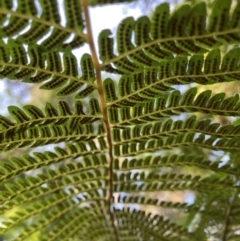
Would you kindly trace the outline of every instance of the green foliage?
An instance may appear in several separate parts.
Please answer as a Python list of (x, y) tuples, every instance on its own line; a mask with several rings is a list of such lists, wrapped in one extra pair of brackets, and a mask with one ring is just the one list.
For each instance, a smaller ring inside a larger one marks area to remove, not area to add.
[[(218, 91), (218, 84), (238, 81), (240, 76), (240, 2), (234, 3), (229, 0), (215, 0), (211, 7), (211, 11), (207, 11), (206, 2), (190, 1), (180, 5), (171, 13), (169, 3), (163, 3), (154, 9), (151, 19), (146, 16), (138, 18), (128, 17), (121, 21), (114, 36), (109, 29), (103, 29), (99, 34), (97, 55), (93, 41), (88, 7), (132, 1), (74, 0), (64, 0), (63, 6), (58, 6), (58, 1), (2, 0), (0, 4), (0, 77), (40, 85), (40, 89), (54, 91), (59, 106), (46, 102), (44, 111), (35, 105), (8, 106), (9, 116), (0, 115), (0, 151), (8, 156), (8, 160), (2, 159), (0, 163), (0, 238), (19, 241), (32, 240), (50, 241), (101, 240), (151, 241), (200, 240), (239, 240), (239, 177), (240, 121), (233, 122), (240, 116), (240, 101), (237, 93), (229, 97)], [(80, 60), (72, 53), (73, 49), (81, 48), (85, 44), (89, 45), (92, 54), (83, 54)], [(191, 204), (182, 196), (190, 191), (195, 198)], [(225, 125), (213, 117), (229, 118), (229, 124)], [(101, 80), (105, 72), (119, 76)], [(60, 11), (63, 7), (66, 22), (62, 24)], [(26, 152), (20, 156), (11, 154), (18, 149)], [(63, 97), (72, 97), (72, 106)], [(207, 85), (214, 85), (216, 91), (207, 89)], [(199, 92), (198, 86), (206, 86), (206, 90)], [(220, 52), (223, 48), (227, 49), (226, 53)], [(49, 149), (38, 149), (45, 146)]]

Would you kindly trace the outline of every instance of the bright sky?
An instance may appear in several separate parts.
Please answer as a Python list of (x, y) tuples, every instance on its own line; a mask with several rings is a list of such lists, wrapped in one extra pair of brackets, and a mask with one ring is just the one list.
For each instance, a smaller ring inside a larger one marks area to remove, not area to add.
[(117, 5), (109, 5), (105, 7), (100, 7), (90, 8), (90, 14), (92, 22), (92, 26), (94, 37), (96, 40), (99, 33), (102, 29), (115, 29), (122, 19), (123, 19), (129, 16), (134, 16), (132, 17), (138, 18), (141, 14), (141, 12), (139, 8), (128, 8), (126, 13), (126, 4), (119, 4)]
[[(115, 32), (118, 25), (123, 19), (129, 16), (133, 16), (136, 20), (140, 15), (141, 17), (141, 10), (138, 8), (129, 8), (128, 9), (127, 4), (119, 4), (115, 5), (109, 5), (102, 7), (94, 7), (90, 8), (90, 15), (92, 28), (94, 39), (95, 46), (98, 50), (98, 47), (97, 42), (99, 33), (104, 29), (110, 29), (113, 33)], [(75, 50), (74, 53), (82, 55), (82, 54), (87, 52), (90, 53), (89, 48), (89, 46), (84, 46), (79, 50)]]

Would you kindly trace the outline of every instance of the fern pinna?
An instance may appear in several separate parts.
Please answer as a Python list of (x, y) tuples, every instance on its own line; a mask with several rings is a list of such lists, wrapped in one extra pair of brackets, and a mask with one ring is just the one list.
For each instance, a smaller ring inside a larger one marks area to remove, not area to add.
[[(40, 89), (51, 90), (59, 98), (58, 105), (46, 102), (45, 109), (30, 104), (22, 107), (8, 106), (9, 116), (0, 115), (0, 148), (2, 155), (0, 166), (0, 233), (2, 240), (82, 241), (105, 240), (126, 241), (223, 240), (239, 240), (239, 176), (240, 127), (238, 119), (240, 112), (239, 95), (226, 96), (218, 87), (223, 82), (226, 86), (240, 79), (240, 1), (216, 0), (209, 5), (202, 1), (187, 1), (178, 6), (171, 13), (169, 3), (162, 3), (153, 10), (152, 17), (143, 16), (137, 19), (129, 16), (120, 22), (114, 35), (108, 28), (99, 32), (98, 43), (94, 43), (89, 12), (89, 7), (133, 1), (113, 0), (50, 0), (0, 0), (0, 77), (5, 79), (40, 85)], [(89, 44), (91, 54), (83, 54), (80, 59), (71, 51)], [(189, 192), (195, 197), (192, 203), (182, 197)], [(14, 155), (14, 151), (23, 149), (22, 155)], [(219, 118), (226, 118), (228, 125), (223, 124)], [(48, 148), (40, 152), (41, 145)], [(72, 98), (70, 104), (66, 99)]]

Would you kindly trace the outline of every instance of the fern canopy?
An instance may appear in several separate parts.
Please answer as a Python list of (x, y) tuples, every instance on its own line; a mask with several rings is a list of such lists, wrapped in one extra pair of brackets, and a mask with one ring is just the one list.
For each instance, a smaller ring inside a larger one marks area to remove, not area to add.
[[(240, 125), (238, 119), (240, 115), (240, 101), (238, 92), (229, 95), (219, 90), (220, 84), (227, 86), (240, 80), (240, 1), (215, 0), (210, 7), (204, 1), (186, 1), (171, 11), (169, 3), (162, 3), (154, 9), (151, 18), (144, 16), (138, 18), (128, 17), (120, 22), (115, 33), (103, 27), (98, 36), (98, 42), (94, 44), (89, 7), (133, 1), (113, 0), (66, 0), (62, 1), (28, 0), (0, 0), (0, 78), (39, 86), (40, 90), (48, 90), (54, 92), (54, 103), (44, 103), (45, 108), (32, 104), (21, 106), (8, 106), (9, 115), (0, 115), (0, 150), (1, 154), (0, 169), (0, 237), (4, 240), (26, 241), (30, 240), (51, 241), (100, 240), (131, 241), (220, 240), (224, 241), (239, 240), (239, 179)], [(76, 56), (72, 51), (81, 48), (88, 43), (91, 52)], [(190, 194), (194, 196), (192, 203), (183, 196)], [(14, 155), (17, 149), (22, 155)]]

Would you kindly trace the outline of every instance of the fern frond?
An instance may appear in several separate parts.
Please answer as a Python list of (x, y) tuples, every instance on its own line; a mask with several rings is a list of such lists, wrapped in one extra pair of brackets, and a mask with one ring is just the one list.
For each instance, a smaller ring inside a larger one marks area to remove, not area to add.
[(156, 140), (143, 140), (140, 142), (135, 143), (133, 142), (127, 142), (122, 144), (118, 143), (114, 145), (114, 153), (117, 157), (122, 156), (122, 157), (131, 156), (137, 155), (142, 153), (159, 151), (166, 149), (171, 149), (184, 146), (190, 147), (199, 146), (203, 148), (215, 150), (222, 150), (228, 152), (238, 152), (240, 145), (240, 138), (234, 138), (230, 139), (226, 138), (219, 139), (214, 137), (208, 137), (203, 134), (198, 136), (193, 133), (187, 133), (185, 134), (178, 134), (174, 136), (159, 138)]
[(115, 161), (115, 170), (129, 171), (133, 169), (135, 170), (154, 169), (158, 169), (166, 167), (176, 168), (179, 167), (193, 166), (195, 167), (213, 171), (217, 173), (223, 173), (235, 175), (238, 175), (239, 171), (238, 169), (228, 164), (222, 165), (220, 161), (214, 161), (206, 160), (203, 156), (189, 155), (181, 155), (173, 154), (175, 155), (162, 156), (158, 155), (153, 157), (152, 156), (148, 156), (144, 158), (137, 159), (133, 158), (129, 159), (124, 159), (121, 163), (117, 158)]
[[(137, 72), (140, 66), (135, 68), (129, 69), (128, 66), (129, 61), (127, 57), (136, 59), (141, 55), (141, 59), (148, 58), (147, 54), (149, 48), (158, 49), (172, 53), (180, 54), (195, 53), (199, 53), (207, 51), (199, 47), (202, 45), (206, 48), (214, 48), (217, 46), (227, 43), (239, 43), (239, 32), (237, 20), (236, 20), (239, 9), (239, 3), (236, 7), (231, 17), (230, 18), (229, 10), (231, 5), (231, 1), (225, 1), (223, 4), (221, 0), (215, 1), (215, 8), (219, 10), (210, 15), (209, 19), (206, 19), (206, 8), (205, 3), (199, 3), (191, 9), (189, 5), (185, 4), (180, 7), (170, 16), (169, 4), (164, 3), (157, 7), (153, 15), (153, 20), (151, 23), (146, 17), (135, 22), (133, 19), (126, 19), (121, 22), (117, 41), (119, 56), (115, 56), (111, 51), (113, 42), (110, 37), (110, 31), (101, 33), (99, 43), (101, 61), (105, 61), (101, 65), (104, 70), (104, 66), (112, 68), (111, 62), (118, 68), (125, 73), (129, 73), (131, 71)], [(140, 22), (144, 22), (145, 33), (139, 34), (138, 27)], [(135, 36), (135, 45), (130, 41), (133, 41), (129, 37), (132, 32)], [(168, 58), (168, 54), (164, 54), (158, 59), (160, 60)], [(139, 64), (140, 65), (147, 67), (147, 65), (142, 59)], [(151, 29), (151, 36), (148, 36), (148, 29)], [(103, 47), (109, 52), (100, 51)], [(210, 21), (208, 28), (206, 28), (206, 22)], [(123, 33), (127, 30), (127, 34)], [(143, 51), (146, 47), (147, 51)], [(104, 57), (108, 55), (107, 59)], [(158, 57), (157, 54), (154, 58)], [(114, 57), (109, 60), (110, 57)]]
[[(127, 104), (133, 106), (140, 104), (144, 101), (149, 101), (160, 96), (164, 96), (164, 92), (172, 90), (171, 85), (187, 84), (192, 83), (204, 84), (205, 85), (239, 80), (240, 75), (238, 63), (239, 63), (240, 48), (235, 48), (231, 50), (223, 57), (221, 67), (220, 66), (221, 57), (219, 49), (217, 49), (210, 51), (205, 60), (205, 62), (202, 55), (192, 55), (189, 61), (186, 56), (178, 56), (172, 60), (161, 61), (158, 67), (144, 68), (138, 73), (123, 75), (120, 80), (118, 85), (119, 91), (119, 96), (116, 95), (115, 99), (111, 99), (107, 98), (107, 100), (111, 106), (123, 106)], [(107, 96), (107, 91), (105, 86), (105, 92)], [(106, 86), (110, 84), (106, 82)]]
[(181, 174), (171, 173), (170, 174), (166, 173), (161, 175), (155, 172), (150, 172), (147, 174), (144, 172), (135, 172), (133, 175), (132, 171), (128, 171), (130, 172), (121, 173), (118, 179), (116, 174), (114, 180), (114, 189), (118, 192), (124, 192), (129, 193), (136, 194), (140, 192), (144, 193), (147, 192), (151, 193), (151, 192), (163, 190), (171, 190), (169, 191), (178, 190), (187, 190), (185, 189), (191, 190), (209, 192), (218, 192), (223, 187), (228, 188), (233, 190), (238, 188), (235, 183), (230, 176), (226, 176), (220, 180), (216, 177), (212, 176), (205, 178), (201, 178), (201, 176), (194, 176)]
[[(130, 239), (136, 240), (136, 232), (137, 236), (142, 238), (145, 240), (151, 239), (168, 241), (169, 240), (179, 240), (179, 238), (183, 240), (187, 238), (193, 237), (183, 228), (170, 222), (169, 220), (164, 220), (163, 216), (157, 215), (151, 217), (150, 215), (146, 215), (145, 212), (133, 209), (132, 211), (128, 208), (122, 210), (118, 209), (115, 209), (115, 214), (118, 220), (121, 237), (131, 238)], [(176, 230), (177, 233), (181, 233), (181, 237), (176, 237), (175, 233), (169, 230)]]
[[(7, 163), (0, 165), (0, 171), (1, 175), (0, 180), (3, 181), (26, 172), (26, 171), (38, 169), (39, 168), (48, 166), (52, 164), (56, 164), (68, 159), (74, 159), (80, 156), (85, 156), (91, 153), (96, 154), (106, 151), (106, 144), (104, 139), (98, 138), (98, 142), (96, 143), (100, 146), (99, 150), (96, 146), (92, 141), (88, 142), (80, 142), (68, 143), (65, 149), (59, 147), (55, 147), (55, 152), (33, 152), (34, 156), (25, 155), (21, 158), (17, 157), (11, 157)], [(99, 159), (93, 156), (91, 160), (87, 159), (90, 164), (94, 166), (98, 166), (100, 162), (104, 162), (104, 159), (97, 160)], [(87, 165), (84, 161), (83, 166)]]
[(100, 112), (100, 108), (97, 99), (90, 99), (90, 111), (89, 115), (84, 113), (82, 104), (79, 100), (75, 104), (74, 113), (70, 112), (70, 108), (66, 102), (62, 101), (59, 102), (59, 112), (49, 103), (46, 104), (45, 110), (45, 114), (38, 108), (30, 105), (24, 106), (24, 110), (14, 106), (10, 106), (8, 109), (11, 116), (15, 119), (16, 123), (15, 123), (3, 116), (0, 116), (0, 122), (2, 130), (0, 131), (1, 139), (0, 147), (1, 151), (8, 151), (14, 148), (21, 148), (27, 146), (31, 147), (44, 145), (52, 143), (57, 143), (65, 141), (75, 140), (81, 141), (95, 138), (100, 134), (94, 133), (92, 124), (85, 124), (95, 122), (101, 119)]
[[(61, 1), (1, 0), (0, 8), (0, 78), (20, 81), (26, 84), (40, 84), (40, 90), (49, 90), (58, 100), (53, 99), (42, 109), (35, 104), (28, 104), (22, 107), (12, 103), (8, 108), (9, 115), (0, 115), (0, 149), (1, 153), (0, 172), (0, 239), (16, 241), (30, 241), (34, 239), (42, 241), (111, 240), (119, 241), (123, 240), (182, 241), (214, 239), (223, 241), (239, 239), (239, 191), (240, 105), (238, 92), (218, 90), (219, 83), (231, 86), (234, 81), (236, 87), (240, 76), (240, 20), (240, 1), (233, 4), (231, 0), (216, 0), (210, 5), (202, 1), (181, 4), (171, 12), (169, 3), (162, 3), (153, 10), (152, 17), (140, 16), (137, 20), (130, 16), (119, 22), (114, 35), (109, 29), (103, 29), (98, 36), (99, 55), (97, 54), (92, 31), (89, 7), (125, 2), (130, 3), (134, 0), (65, 0)], [(74, 50), (89, 44), (90, 52), (78, 55)], [(189, 193), (193, 196), (193, 200), (188, 200)]]
[[(79, 189), (79, 192), (87, 192), (90, 190), (96, 191), (99, 184), (105, 184), (107, 178), (106, 173), (106, 160), (101, 155), (101, 158), (98, 158), (99, 163), (93, 167), (91, 162), (87, 159), (82, 163), (71, 164), (71, 163), (61, 167), (57, 170), (47, 169), (45, 173), (40, 174), (36, 177), (32, 176), (28, 176), (23, 180), (19, 178), (14, 180), (14, 182), (10, 179), (5, 181), (4, 188), (5, 195), (1, 197), (1, 204), (4, 204), (2, 211), (7, 210), (17, 205), (23, 205), (40, 202), (39, 205), (44, 200), (50, 195), (54, 195), (55, 192), (59, 192), (64, 188), (69, 188), (76, 185), (76, 188)], [(62, 175), (65, 175), (65, 178), (61, 179)], [(107, 188), (108, 187), (104, 188), (106, 193)]]
[[(23, 43), (34, 44), (48, 33), (50, 33), (47, 39), (45, 39), (41, 45), (46, 49), (49, 50), (66, 48), (67, 46), (71, 46), (72, 48), (82, 46), (86, 40), (86, 35), (82, 32), (85, 27), (81, 12), (81, 7), (79, 1), (75, 0), (70, 5), (66, 3), (65, 6), (66, 26), (61, 25), (61, 16), (58, 10), (58, 1), (47, 2), (42, 0), (39, 1), (40, 6), (36, 6), (32, 0), (25, 2), (19, 0), (16, 10), (12, 10), (12, 1), (4, 0), (1, 7), (0, 14), (6, 19), (1, 18), (2, 21), (7, 20), (7, 15), (10, 14), (9, 23), (1, 29), (1, 37), (18, 36), (17, 41)], [(75, 38), (71, 42), (65, 43), (65, 42), (74, 32)], [(28, 26), (30, 28), (25, 33), (21, 34), (21, 31), (26, 29)], [(39, 8), (41, 9), (41, 15), (39, 12)]]
[[(50, 90), (62, 87), (58, 92), (58, 96), (65, 96), (74, 93), (83, 87), (84, 83), (88, 86), (76, 95), (76, 98), (81, 98), (86, 97), (89, 93), (82, 95), (82, 92), (90, 88), (94, 91), (96, 87), (94, 83), (95, 79), (94, 71), (92, 63), (91, 56), (87, 54), (83, 55), (81, 61), (81, 67), (84, 69), (83, 74), (79, 79), (78, 74), (78, 66), (76, 58), (72, 53), (68, 52), (63, 56), (63, 64), (59, 52), (44, 52), (36, 46), (30, 46), (27, 52), (22, 45), (12, 41), (10, 41), (6, 44), (3, 42), (0, 43), (0, 62), (3, 67), (0, 73), (0, 77), (6, 77), (10, 79), (20, 79), (24, 82), (29, 83), (39, 83), (46, 82), (39, 88)], [(29, 58), (31, 62), (27, 63), (27, 55)], [(24, 55), (24, 58), (20, 57)]]
[(176, 116), (182, 113), (191, 113), (198, 112), (208, 114), (227, 116), (239, 116), (239, 96), (237, 95), (224, 99), (225, 95), (224, 93), (219, 93), (212, 96), (210, 90), (205, 91), (197, 95), (197, 87), (188, 89), (184, 94), (181, 94), (179, 90), (172, 91), (170, 95), (163, 95), (159, 98), (145, 102), (142, 99), (136, 106), (128, 108), (120, 107), (109, 107), (108, 112), (109, 119), (113, 127), (118, 127), (125, 126), (133, 124), (143, 124), (150, 121), (153, 122), (163, 118), (167, 118), (169, 116)]
[(174, 121), (170, 119), (166, 121), (160, 122), (156, 122), (153, 124), (147, 124), (141, 125), (139, 124), (131, 129), (127, 127), (123, 129), (115, 128), (112, 129), (113, 141), (117, 144), (123, 144), (129, 142), (140, 142), (145, 140), (154, 139), (160, 139), (164, 137), (173, 136), (177, 135), (181, 133), (185, 133), (189, 132), (208, 135), (218, 138), (224, 138), (239, 137), (239, 132), (240, 126), (226, 125), (220, 127), (220, 123), (213, 123), (209, 120), (205, 120), (199, 121), (196, 120), (196, 116), (192, 115), (191, 117), (184, 121), (179, 120), (174, 122)]

